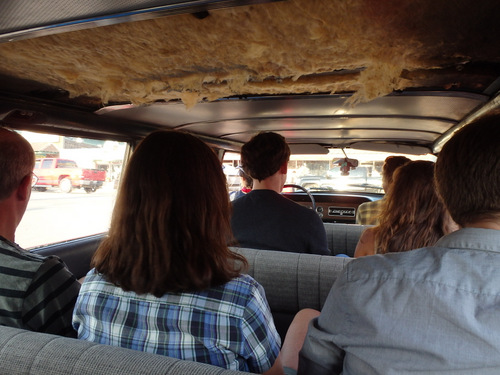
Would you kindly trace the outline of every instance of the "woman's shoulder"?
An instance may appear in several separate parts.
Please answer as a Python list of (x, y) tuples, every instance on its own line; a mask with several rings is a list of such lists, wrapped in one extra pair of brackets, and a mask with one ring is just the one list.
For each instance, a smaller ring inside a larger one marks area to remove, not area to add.
[(360, 237), (357, 245), (355, 251), (354, 257), (356, 258), (364, 256), (371, 255), (375, 254), (375, 227), (371, 227), (364, 230)]
[(245, 290), (252, 291), (255, 289), (259, 289), (263, 287), (251, 276), (247, 274), (240, 274), (240, 275), (234, 278), (224, 285), (225, 287), (233, 289), (235, 288)]
[(196, 299), (198, 304), (203, 304), (204, 308), (213, 308), (220, 310), (220, 306), (226, 306), (222, 309), (228, 313), (237, 316), (241, 316), (245, 308), (250, 305), (255, 304), (255, 300), (260, 300), (264, 294), (263, 288), (249, 275), (242, 274), (223, 284), (206, 289), (202, 291), (185, 293), (180, 295), (180, 300), (187, 298), (191, 301)]
[(359, 240), (361, 242), (367, 242), (369, 243), (374, 242), (376, 229), (375, 231), (375, 228), (377, 227), (368, 227), (370, 228), (366, 228), (362, 233)]
[(243, 300), (249, 300), (257, 296), (265, 295), (264, 289), (254, 278), (249, 275), (245, 274), (241, 274), (228, 282), (216, 288), (221, 292), (222, 299), (229, 300), (239, 300), (238, 304), (246, 304)]

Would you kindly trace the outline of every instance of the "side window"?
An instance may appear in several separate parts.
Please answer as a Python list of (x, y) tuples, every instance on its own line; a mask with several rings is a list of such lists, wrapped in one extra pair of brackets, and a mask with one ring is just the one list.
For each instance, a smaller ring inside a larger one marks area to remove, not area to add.
[[(108, 228), (124, 161), (127, 144), (122, 142), (78, 138), (78, 143), (67, 137), (58, 135), (24, 132), (20, 132), (32, 145), (37, 159), (50, 158), (42, 161), (43, 175), (41, 171), (37, 183), (33, 188), (25, 214), (16, 232), (16, 242), (22, 247), (28, 249), (49, 244), (106, 232)], [(58, 176), (53, 164), (53, 159), (60, 159), (59, 168), (65, 168), (65, 176)], [(75, 169), (68, 175), (68, 169)]]
[(71, 160), (67, 160), (61, 159), (57, 161), (57, 168), (78, 168), (75, 162)]
[(42, 161), (42, 164), (41, 168), (44, 169), (50, 169), (52, 167), (53, 161), (50, 159), (46, 159)]
[(226, 176), (228, 187), (229, 193), (234, 192), (240, 190), (241, 187), (238, 167), (240, 164), (240, 154), (231, 152), (226, 152), (224, 155), (222, 167), (223, 167), (223, 171)]

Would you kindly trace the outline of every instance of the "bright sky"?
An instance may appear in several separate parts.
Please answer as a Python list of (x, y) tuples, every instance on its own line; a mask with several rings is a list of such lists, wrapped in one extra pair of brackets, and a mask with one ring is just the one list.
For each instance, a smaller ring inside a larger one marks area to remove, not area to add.
[(58, 135), (37, 133), (26, 131), (21, 131), (20, 134), (31, 143), (36, 142), (43, 142), (52, 143), (57, 142), (59, 141), (59, 137)]

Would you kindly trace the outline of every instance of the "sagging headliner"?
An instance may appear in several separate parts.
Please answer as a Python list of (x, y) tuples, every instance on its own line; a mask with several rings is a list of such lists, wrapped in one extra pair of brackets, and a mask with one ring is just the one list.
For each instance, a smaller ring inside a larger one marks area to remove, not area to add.
[[(500, 43), (499, 2), (494, 0), (443, 2), (429, 0), (383, 1), (357, 0), (341, 1), (319, 0), (291, 0), (215, 9), (235, 3), (220, 1), (146, 1), (106, 2), (111, 7), (120, 3), (120, 7), (97, 16), (94, 8), (83, 9), (68, 1), (40, 1), (38, 6), (57, 6), (58, 12), (42, 26), (35, 23), (37, 16), (49, 14), (23, 0), (5, 2), (10, 7), (0, 18), (0, 90), (3, 97), (0, 116), (6, 122), (20, 122), (16, 108), (26, 110), (33, 99), (39, 100), (37, 111), (45, 111), (24, 122), (43, 122), (55, 127), (74, 127), (71, 110), (79, 121), (87, 122), (86, 132), (107, 127), (102, 120), (92, 122), (94, 111), (101, 118), (113, 118), (111, 131), (139, 136), (155, 128), (180, 128), (223, 141), (236, 148), (259, 130), (279, 131), (292, 143), (318, 143), (323, 145), (348, 146), (361, 141), (383, 144), (423, 147), (435, 152), (454, 129), (475, 116), (498, 106), (496, 95), (500, 86)], [(147, 7), (138, 21), (126, 22), (110, 13), (123, 14), (133, 8), (136, 12)], [(71, 17), (71, 10), (79, 20), (94, 19), (86, 26), (96, 26), (96, 16), (104, 26), (88, 28)], [(11, 22), (17, 14), (27, 14), (26, 24)], [(46, 27), (70, 19), (62, 27)], [(178, 14), (182, 5), (189, 14)], [(69, 112), (58, 113), (60, 105)], [(133, 7), (124, 11), (124, 4)]]

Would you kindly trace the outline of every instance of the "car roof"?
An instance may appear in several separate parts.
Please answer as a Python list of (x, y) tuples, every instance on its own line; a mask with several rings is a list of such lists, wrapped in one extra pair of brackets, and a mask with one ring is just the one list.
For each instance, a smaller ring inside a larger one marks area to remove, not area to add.
[(500, 3), (495, 0), (436, 3), (431, 0), (373, 2), (369, 0), (354, 0), (342, 3), (325, 0), (257, 1), (89, 1), (84, 4), (66, 0), (6, 0), (0, 15), (0, 120), (8, 126), (39, 130), (45, 128), (68, 134), (120, 139), (138, 139), (156, 129), (181, 129), (197, 134), (209, 142), (229, 150), (236, 150), (259, 131), (274, 131), (283, 135), (294, 149), (305, 148), (308, 153), (321, 152), (327, 147), (349, 147), (389, 152), (436, 153), (457, 129), (500, 105), (500, 25), (497, 21)]

